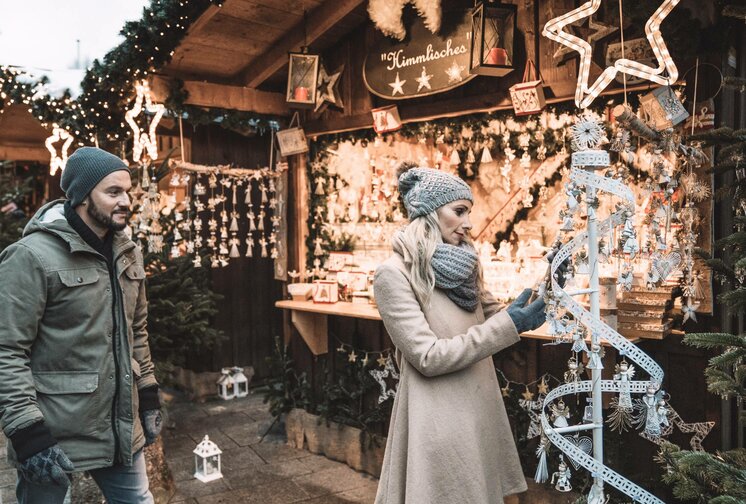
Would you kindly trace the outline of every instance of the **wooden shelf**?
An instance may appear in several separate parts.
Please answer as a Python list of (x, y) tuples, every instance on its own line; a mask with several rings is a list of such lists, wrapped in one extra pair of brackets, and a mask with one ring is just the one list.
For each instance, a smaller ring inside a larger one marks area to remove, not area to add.
[[(291, 310), (291, 318), (292, 322), (314, 355), (320, 355), (328, 352), (328, 315), (357, 318), (371, 320), (381, 320), (380, 314), (375, 306), (368, 304), (355, 304), (348, 302), (340, 302), (332, 304), (316, 303), (309, 301), (282, 300), (275, 303), (276, 308)], [(550, 341), (555, 339), (546, 333), (546, 324), (536, 330), (520, 334), (522, 338)], [(639, 342), (642, 338), (626, 338), (633, 343)], [(606, 341), (602, 340), (602, 345), (609, 346)], [(590, 344), (590, 337), (585, 340)]]
[(315, 303), (312, 301), (304, 301), (282, 300), (275, 303), (276, 307), (290, 310), (315, 313), (327, 315), (343, 316), (373, 320), (381, 320), (380, 314), (375, 306), (368, 304), (360, 304), (348, 302), (339, 302), (331, 304), (321, 303)]

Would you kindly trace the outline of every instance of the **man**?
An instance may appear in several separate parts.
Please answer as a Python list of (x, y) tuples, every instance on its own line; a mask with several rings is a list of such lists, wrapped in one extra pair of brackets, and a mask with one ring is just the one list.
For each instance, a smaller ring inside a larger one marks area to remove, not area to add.
[(60, 182), (68, 200), (53, 201), (40, 209), (25, 228), (23, 238), (0, 253), (0, 412), (3, 430), (10, 440), (8, 459), (18, 468), (17, 497), (20, 504), (62, 504), (70, 482), (67, 473), (88, 470), (110, 503), (152, 503), (142, 451), (144, 445), (154, 442), (161, 430), (160, 406), (147, 337), (147, 304), (142, 253), (122, 231), (128, 223), (131, 183), (129, 169), (121, 159), (98, 148), (82, 147), (69, 158)]

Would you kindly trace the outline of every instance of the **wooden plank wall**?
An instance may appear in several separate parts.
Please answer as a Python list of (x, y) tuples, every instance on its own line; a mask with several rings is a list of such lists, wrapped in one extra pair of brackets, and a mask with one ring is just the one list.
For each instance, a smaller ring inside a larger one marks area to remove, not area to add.
[[(228, 340), (209, 357), (195, 356), (189, 361), (189, 368), (196, 370), (213, 370), (232, 365), (253, 366), (257, 374), (255, 378), (267, 377), (268, 371), (265, 358), (271, 355), (274, 335), (282, 336), (282, 314), (274, 308), (274, 302), (282, 298), (282, 284), (274, 279), (272, 259), (259, 257), (231, 259), (229, 266), (210, 270), (215, 290), (225, 297), (220, 304), (220, 313), (213, 323), (228, 335)], [(199, 164), (227, 164), (247, 168), (267, 166), (269, 151), (269, 136), (246, 137), (226, 130), (217, 125), (199, 126), (192, 134), (192, 162)], [(254, 201), (259, 201), (260, 193), (255, 189)], [(246, 230), (240, 229), (242, 236)]]

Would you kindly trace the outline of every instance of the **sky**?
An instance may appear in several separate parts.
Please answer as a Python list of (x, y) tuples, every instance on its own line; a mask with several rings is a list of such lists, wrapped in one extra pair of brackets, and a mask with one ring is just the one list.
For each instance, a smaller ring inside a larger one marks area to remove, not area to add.
[(148, 0), (1, 0), (2, 12), (0, 19), (0, 65), (13, 65), (54, 70), (75, 68), (77, 60), (77, 47), (76, 40), (80, 40), (80, 59), (83, 66), (104, 55), (123, 40), (118, 34), (125, 21), (141, 19), (143, 6), (150, 4)]

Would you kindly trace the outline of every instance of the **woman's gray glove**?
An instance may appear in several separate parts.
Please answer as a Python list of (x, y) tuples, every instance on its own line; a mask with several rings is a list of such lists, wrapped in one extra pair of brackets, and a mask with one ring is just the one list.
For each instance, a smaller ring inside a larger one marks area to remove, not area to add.
[(75, 469), (72, 463), (58, 444), (54, 445), (34, 454), (22, 462), (18, 466), (18, 470), (22, 477), (28, 482), (40, 485), (52, 485), (66, 487), (70, 485), (70, 480), (66, 472), (71, 472)]
[(161, 433), (163, 416), (160, 409), (154, 409), (141, 412), (141, 416), (142, 424), (146, 441), (146, 446), (153, 444)]
[(533, 330), (541, 326), (546, 320), (544, 300), (540, 298), (527, 305), (526, 305), (532, 293), (532, 289), (525, 289), (507, 309), (507, 311), (513, 322), (519, 334), (528, 331)]

